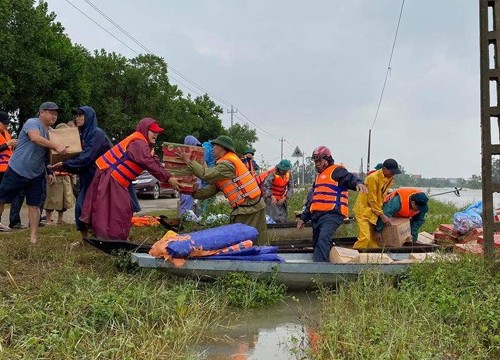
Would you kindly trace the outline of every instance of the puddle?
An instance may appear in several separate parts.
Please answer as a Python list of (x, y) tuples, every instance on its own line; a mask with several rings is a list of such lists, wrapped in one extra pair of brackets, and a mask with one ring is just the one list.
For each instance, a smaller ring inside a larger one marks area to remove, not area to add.
[(241, 360), (274, 359), (278, 360), (301, 359), (306, 359), (303, 349), (308, 349), (308, 329), (315, 320), (319, 311), (319, 302), (315, 294), (309, 293), (300, 293), (288, 297), (280, 304), (262, 309), (249, 310), (248, 312), (237, 315), (242, 319), (234, 323), (235, 327), (215, 335), (223, 340), (203, 344), (197, 347), (194, 358), (205, 360)]

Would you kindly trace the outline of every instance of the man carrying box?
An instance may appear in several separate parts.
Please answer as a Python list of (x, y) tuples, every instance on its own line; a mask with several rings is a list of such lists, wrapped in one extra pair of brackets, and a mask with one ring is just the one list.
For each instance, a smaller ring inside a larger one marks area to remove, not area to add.
[[(5, 203), (11, 203), (14, 198), (23, 190), (25, 191), (28, 210), (31, 243), (36, 243), (38, 240), (38, 226), (40, 219), (40, 206), (42, 202), (46, 172), (46, 161), (48, 158), (47, 153), (48, 149), (53, 149), (61, 154), (66, 154), (68, 146), (64, 144), (57, 144), (48, 139), (48, 129), (56, 122), (58, 115), (61, 110), (54, 102), (44, 102), (39, 109), (39, 116), (36, 118), (31, 118), (26, 121), (20, 133), (16, 148), (9, 162), (9, 165), (0, 186), (0, 218), (3, 211)], [(53, 176), (48, 176), (48, 182), (54, 181)]]
[(217, 163), (214, 167), (206, 168), (201, 164), (194, 160), (190, 160), (190, 154), (179, 149), (178, 156), (188, 165), (188, 169), (192, 174), (205, 181), (210, 184), (202, 189), (196, 190), (193, 194), (194, 199), (206, 199), (211, 197), (222, 191), (224, 195), (228, 200), (233, 209), (230, 218), (230, 223), (242, 223), (256, 228), (259, 233), (257, 244), (267, 243), (267, 227), (265, 215), (265, 204), (261, 192), (254, 178), (240, 159), (235, 153), (233, 140), (229, 137), (225, 135), (220, 135), (216, 139), (211, 141), (213, 148), (213, 153)]
[[(424, 222), (426, 213), (428, 212), (428, 207), (427, 205), (428, 199), (427, 195), (420, 190), (415, 188), (406, 188), (402, 187), (390, 193), (385, 197), (383, 206), (382, 207), (383, 212), (388, 218), (397, 217), (410, 219), (411, 233), (414, 242), (416, 242), (418, 238), (418, 231)], [(379, 216), (375, 230), (375, 240), (380, 243), (382, 231), (384, 227), (384, 223)]]

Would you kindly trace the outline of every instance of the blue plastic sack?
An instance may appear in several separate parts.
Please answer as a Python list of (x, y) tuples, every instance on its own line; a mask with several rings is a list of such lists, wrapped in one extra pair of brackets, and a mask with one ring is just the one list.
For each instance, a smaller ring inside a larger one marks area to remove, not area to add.
[(459, 233), (464, 234), (470, 231), (475, 228), (479, 228), (483, 226), (482, 215), (482, 201), (479, 201), (467, 207), (464, 211), (456, 212), (453, 217), (453, 228), (459, 232)]

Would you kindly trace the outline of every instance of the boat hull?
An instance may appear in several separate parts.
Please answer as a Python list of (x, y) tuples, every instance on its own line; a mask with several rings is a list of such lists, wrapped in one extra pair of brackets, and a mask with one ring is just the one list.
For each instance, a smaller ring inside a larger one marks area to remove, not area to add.
[[(184, 266), (177, 268), (170, 263), (143, 253), (132, 253), (132, 262), (144, 268), (154, 268), (164, 270), (174, 276), (204, 280), (213, 280), (231, 272), (243, 272), (248, 275), (257, 278), (267, 278), (276, 267), (278, 282), (285, 284), (291, 290), (303, 290), (316, 288), (320, 285), (329, 286), (335, 286), (340, 282), (356, 279), (363, 271), (372, 270), (387, 274), (393, 274), (401, 272), (411, 264), (407, 263), (375, 264), (350, 264), (320, 263), (312, 261), (312, 254), (308, 253), (284, 254), (278, 254), (286, 261), (281, 263), (261, 261), (229, 260), (187, 260)], [(409, 254), (389, 254), (395, 260), (408, 259)]]

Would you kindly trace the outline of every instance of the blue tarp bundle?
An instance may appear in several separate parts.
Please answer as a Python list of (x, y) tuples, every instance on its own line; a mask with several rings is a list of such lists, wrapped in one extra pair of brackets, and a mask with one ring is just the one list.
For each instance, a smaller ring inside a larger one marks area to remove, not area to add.
[[(175, 240), (168, 243), (167, 248), (167, 253), (176, 258), (187, 258), (191, 253), (194, 247), (195, 248), (206, 250), (215, 250), (220, 249), (237, 244), (245, 240), (250, 240), (255, 241), (258, 236), (258, 231), (253, 227), (244, 224), (237, 223), (231, 224), (190, 233), (179, 235), (180, 240), (177, 241)], [(181, 240), (186, 238), (189, 240)]]
[(234, 260), (257, 261), (264, 261), (285, 262), (277, 254), (277, 247), (273, 246), (255, 246), (245, 249), (239, 250), (239, 251), (221, 254), (204, 257), (198, 257), (195, 259), (204, 260)]

